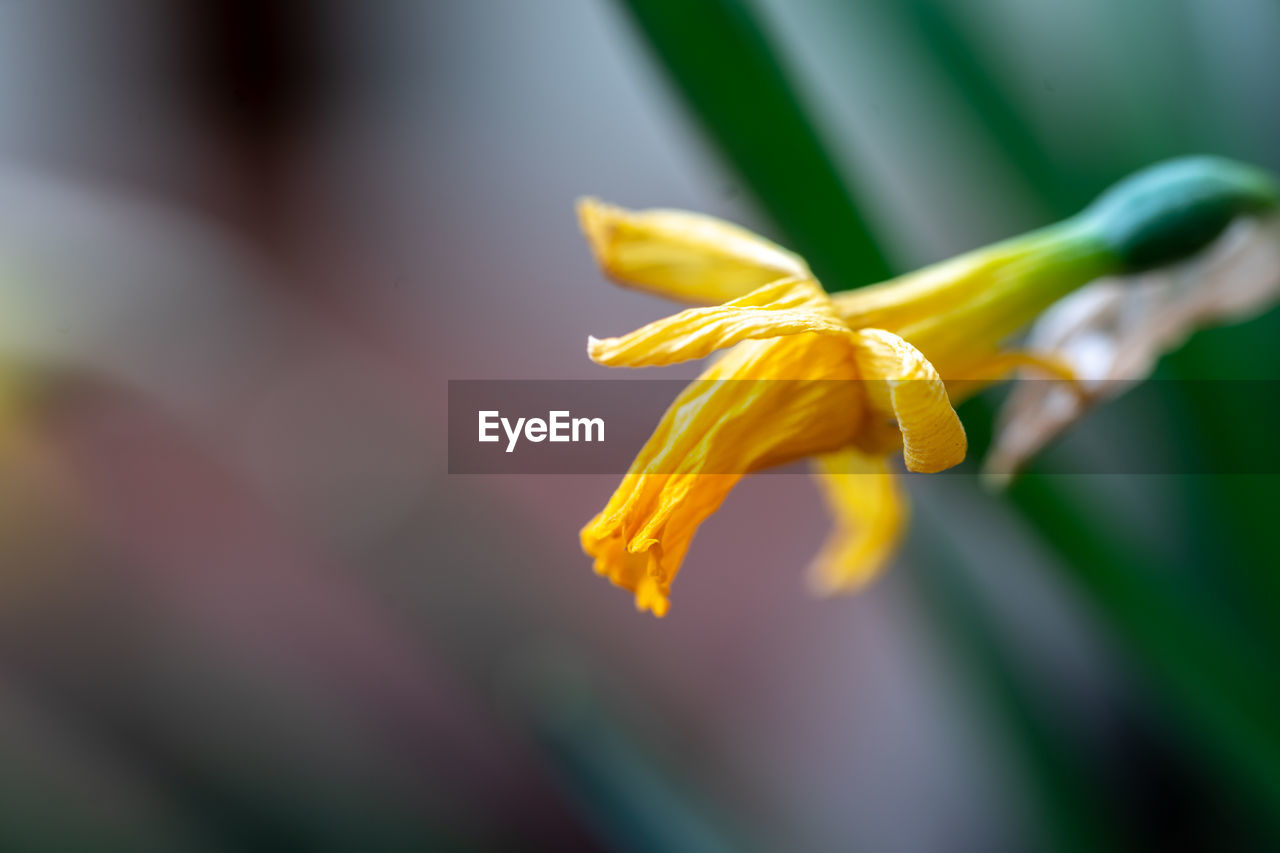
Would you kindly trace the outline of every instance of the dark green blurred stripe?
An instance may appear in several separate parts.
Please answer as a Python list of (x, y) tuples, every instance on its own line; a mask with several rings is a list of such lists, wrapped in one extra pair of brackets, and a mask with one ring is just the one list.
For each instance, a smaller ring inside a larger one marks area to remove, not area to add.
[(746, 178), (755, 194), (779, 225), (789, 246), (804, 255), (828, 290), (844, 289), (888, 278), (891, 272), (853, 196), (848, 191), (756, 15), (745, 0), (619, 0), (627, 8), (707, 132), (735, 168)]
[(945, 0), (908, 0), (896, 6), (909, 29), (919, 40), (923, 55), (932, 59), (942, 79), (950, 85), (960, 106), (974, 113), (1002, 154), (1027, 186), (1055, 218), (1062, 218), (1075, 212), (1090, 200), (1089, 190), (1076, 181), (1063, 181), (1061, 168), (1055, 164), (1027, 117), (1016, 105), (1010, 92), (965, 33), (954, 11)]
[(1072, 566), (1071, 580), (1087, 597), (1112, 633), (1133, 653), (1140, 668), (1158, 688), (1176, 722), (1199, 737), (1205, 755), (1249, 786), (1256, 814), (1268, 817), (1274, 830), (1280, 831), (1280, 687), (1274, 657), (1253, 647), (1239, 631), (1215, 618), (1216, 614), (1160, 578), (1160, 567), (1079, 503), (1060, 494), (1047, 477), (1031, 473), (1019, 478), (1009, 491), (1017, 506)]
[[(1280, 659), (1280, 551), (1275, 530), (1275, 512), (1280, 503), (1280, 477), (1261, 474), (1221, 474), (1196, 478), (1186, 490), (1200, 524), (1189, 542), (1205, 585), (1216, 589)], [(1189, 382), (1169, 383), (1177, 392), (1178, 416), (1173, 425), (1183, 434), (1186, 450), (1204, 457), (1203, 471), (1249, 471), (1258, 461), (1249, 458), (1256, 442), (1236, 440), (1240, 435), (1265, 433), (1280, 421), (1280, 398), (1264, 394), (1250, 400), (1228, 392), (1231, 383)], [(1264, 376), (1280, 376), (1280, 311), (1274, 311), (1247, 324), (1201, 332), (1186, 346), (1166, 359), (1161, 371), (1172, 377), (1200, 377), (1225, 373)]]

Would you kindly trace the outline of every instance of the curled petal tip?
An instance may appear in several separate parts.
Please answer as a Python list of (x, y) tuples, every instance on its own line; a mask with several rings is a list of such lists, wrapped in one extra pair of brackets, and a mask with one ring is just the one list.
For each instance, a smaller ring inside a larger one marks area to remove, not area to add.
[(610, 366), (610, 362), (608, 358), (609, 339), (601, 339), (588, 335), (587, 350), (589, 358), (594, 362), (601, 365)]
[(805, 584), (809, 593), (815, 597), (822, 598), (835, 597), (853, 585), (846, 586), (833, 579), (831, 569), (823, 563), (815, 562), (805, 574)]
[(641, 580), (635, 589), (635, 605), (638, 611), (642, 612), (647, 611), (652, 612), (655, 617), (660, 618), (665, 616), (669, 608), (669, 600), (660, 587), (658, 582), (651, 576)]
[(829, 566), (815, 561), (806, 574), (805, 581), (808, 592), (816, 598), (826, 599), (843, 597), (855, 594), (871, 584), (881, 574), (882, 562), (863, 568), (861, 574), (850, 576), (848, 570)]
[(960, 441), (954, 443), (949, 447), (930, 447), (926, 449), (918, 449), (913, 452), (904, 450), (904, 463), (907, 470), (913, 473), (924, 473), (929, 474), (942, 472), (956, 466), (963, 462), (967, 453), (967, 443), (963, 438), (963, 433)]
[(669, 601), (662, 599), (661, 600), (643, 603), (637, 601), (636, 608), (638, 612), (649, 612), (656, 618), (661, 619), (665, 617), (669, 609)]
[(622, 209), (605, 203), (594, 197), (582, 197), (576, 201), (576, 210), (580, 228), (587, 241), (598, 266), (608, 276), (614, 277), (612, 242), (617, 220)]
[(575, 209), (581, 222), (585, 225), (604, 211), (612, 207), (594, 196), (581, 196), (575, 202)]
[(586, 196), (579, 199), (574, 203), (580, 226), (592, 245), (598, 245), (596, 238), (607, 225), (605, 220), (607, 213), (612, 207), (594, 197)]

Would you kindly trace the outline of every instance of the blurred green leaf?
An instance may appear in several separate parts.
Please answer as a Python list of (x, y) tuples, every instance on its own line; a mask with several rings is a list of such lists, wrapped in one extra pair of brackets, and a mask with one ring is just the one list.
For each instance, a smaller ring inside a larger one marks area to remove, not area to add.
[[(1235, 440), (1240, 431), (1257, 431), (1280, 422), (1280, 398), (1266, 392), (1275, 387), (1268, 381), (1249, 383), (1262, 392), (1252, 396), (1242, 392), (1238, 383), (1230, 379), (1217, 382), (1195, 381), (1166, 383), (1176, 392), (1177, 414), (1174, 424), (1185, 437), (1184, 445), (1197, 456), (1200, 471), (1211, 472), (1194, 478), (1193, 487), (1187, 490), (1193, 513), (1201, 522), (1188, 540), (1206, 583), (1218, 591), (1276, 655), (1280, 655), (1280, 572), (1274, 528), (1274, 509), (1280, 502), (1280, 478), (1273, 475), (1244, 473), (1256, 469), (1270, 472), (1272, 460), (1251, 459), (1253, 443)], [(1280, 310), (1246, 324), (1202, 332), (1165, 360), (1161, 371), (1172, 378), (1197, 380), (1223, 374), (1268, 377), (1280, 376), (1280, 350), (1273, 344), (1280, 334)]]
[(953, 8), (941, 0), (907, 0), (895, 6), (919, 41), (922, 54), (932, 59), (940, 78), (950, 84), (957, 95), (957, 101), (975, 113), (1003, 155), (1046, 207), (1048, 212), (1059, 218), (1072, 214), (1089, 200), (1088, 190), (1075, 181), (1064, 181), (1061, 165), (1055, 163), (1025, 115), (1017, 107), (1010, 93), (986, 60), (966, 36)]
[(1247, 639), (1173, 584), (1163, 583), (1159, 570), (1143, 552), (1077, 502), (1064, 497), (1046, 476), (1028, 473), (1017, 480), (1009, 492), (1020, 509), (1072, 566), (1071, 580), (1082, 590), (1118, 640), (1132, 653), (1141, 670), (1155, 683), (1176, 721), (1200, 736), (1203, 752), (1249, 784), (1258, 814), (1265, 814), (1280, 830), (1280, 716), (1280, 686), (1272, 658), (1249, 645)]

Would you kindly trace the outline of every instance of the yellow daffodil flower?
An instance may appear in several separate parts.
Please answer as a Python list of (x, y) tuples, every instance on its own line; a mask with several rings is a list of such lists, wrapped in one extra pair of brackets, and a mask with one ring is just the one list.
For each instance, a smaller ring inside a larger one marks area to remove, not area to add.
[(869, 287), (829, 296), (800, 257), (742, 228), (699, 214), (667, 210), (632, 212), (587, 198), (578, 205), (582, 227), (602, 268), (613, 280), (676, 300), (714, 305), (691, 308), (620, 337), (588, 340), (589, 356), (602, 365), (624, 367), (667, 365), (729, 349), (674, 401), (606, 506), (581, 532), (582, 545), (600, 574), (634, 593), (637, 608), (662, 616), (668, 611), (670, 587), (696, 531), (744, 474), (810, 457), (836, 525), (810, 572), (814, 588), (826, 593), (855, 589), (874, 577), (896, 548), (908, 516), (901, 491), (890, 471), (889, 456), (901, 451), (907, 471), (930, 473), (948, 469), (965, 459), (966, 437), (952, 403), (1022, 366), (1073, 383), (1076, 371), (1057, 355), (1006, 348), (1005, 342), (1078, 287), (1106, 275), (1163, 267), (1196, 253), (1239, 216), (1276, 207), (1276, 191), (1266, 176), (1246, 166), (1209, 158), (1192, 158), (1155, 166), (1116, 186), (1080, 215), (1050, 227)]

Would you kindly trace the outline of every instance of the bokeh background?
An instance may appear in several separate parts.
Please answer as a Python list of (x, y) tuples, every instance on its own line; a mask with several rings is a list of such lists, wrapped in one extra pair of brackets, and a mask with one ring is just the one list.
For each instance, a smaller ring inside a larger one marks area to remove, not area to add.
[[(771, 850), (978, 851), (1044, 849), (1265, 850), (1280, 842), (1280, 566), (1274, 532), (1280, 484), (1266, 475), (1028, 475), (1006, 494), (986, 493), (973, 476), (911, 477), (912, 538), (885, 577), (856, 598), (812, 600), (801, 574), (828, 527), (816, 490), (799, 474), (747, 479), (697, 537), (665, 621), (634, 613), (630, 597), (592, 575), (576, 531), (608, 499), (615, 477), (449, 477), (444, 439), (447, 379), (601, 378), (585, 354), (585, 336), (621, 333), (668, 311), (663, 303), (604, 283), (575, 227), (572, 200), (587, 193), (630, 206), (678, 206), (738, 220), (806, 253), (829, 286), (852, 287), (1056, 220), (1126, 173), (1168, 155), (1210, 151), (1280, 170), (1280, 8), (1268, 0), (915, 0), (847, 4), (830, 0), (473, 0), (469, 2), (12, 2), (0, 6), (0, 849), (13, 850)], [(1272, 431), (1278, 404), (1178, 379), (1280, 379), (1280, 314), (1200, 334), (1162, 363), (1156, 404), (1090, 418), (1056, 454), (1152, 452), (1238, 472), (1232, 435)], [(985, 396), (961, 410), (979, 451), (998, 397)]]

